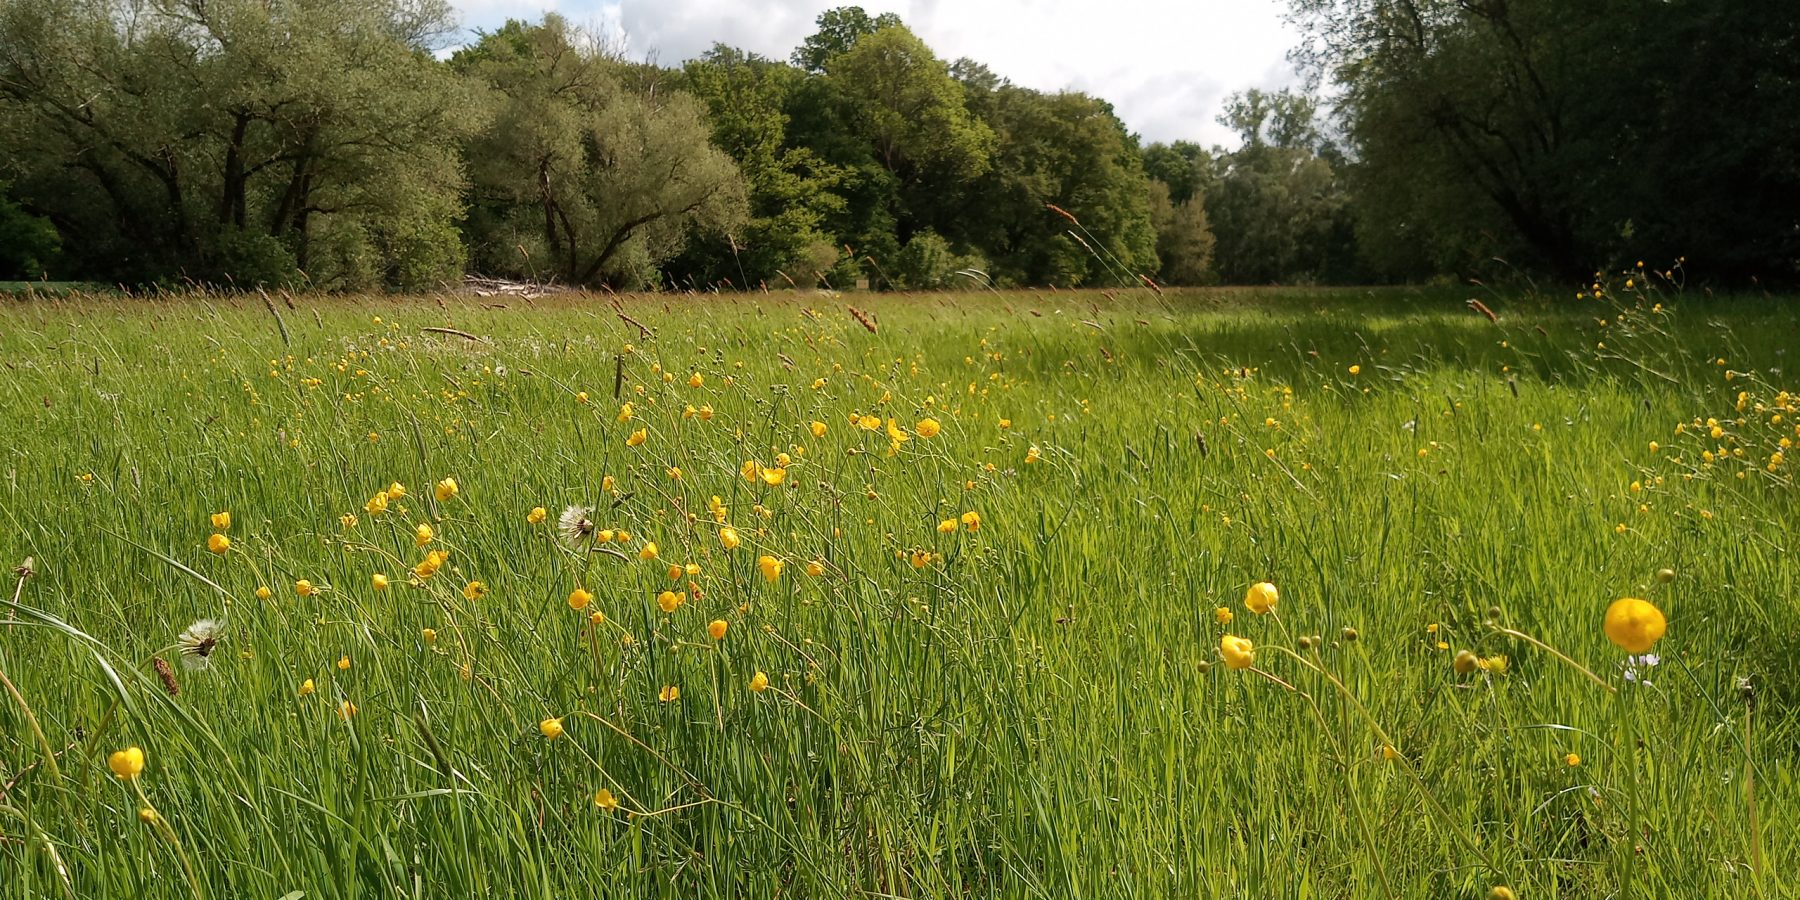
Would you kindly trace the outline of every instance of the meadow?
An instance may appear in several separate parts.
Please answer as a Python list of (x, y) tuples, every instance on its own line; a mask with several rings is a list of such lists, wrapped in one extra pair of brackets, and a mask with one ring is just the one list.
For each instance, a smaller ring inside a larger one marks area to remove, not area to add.
[(80, 294), (0, 304), (0, 559), (8, 571), (0, 655), (0, 879), (16, 897), (1785, 897), (1795, 859), (1796, 491), (1788, 448), (1800, 431), (1787, 350), (1800, 344), (1800, 306), (1777, 297), (1711, 297), (1639, 271), (1552, 296), (1417, 289), (476, 298), (186, 296), (128, 301)]

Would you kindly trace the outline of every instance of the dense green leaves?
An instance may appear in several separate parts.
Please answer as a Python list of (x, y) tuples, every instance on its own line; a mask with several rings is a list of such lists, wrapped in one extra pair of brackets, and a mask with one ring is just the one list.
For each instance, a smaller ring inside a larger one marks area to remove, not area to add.
[(455, 274), (462, 263), (452, 222), (462, 199), (457, 143), (475, 122), (464, 86), (425, 53), (449, 23), (443, 3), (393, 0), (324, 0), (320, 2), (200, 0), (47, 0), (0, 7), (0, 137), (18, 198), (57, 225), (72, 265), (82, 273), (133, 280), (293, 281), (305, 273), (324, 286), (414, 285)]
[(997, 284), (1093, 285), (1350, 282), (1554, 274), (1569, 279), (1640, 259), (1724, 281), (1800, 279), (1800, 15), (1790, 5), (1684, 0), (1645, 7), (1619, 0), (1290, 0), (1305, 41), (1295, 56), (1328, 91), (1246, 91), (1229, 98), (1218, 120), (1237, 134), (1235, 145), (1141, 144), (1101, 97), (1019, 87), (974, 59), (942, 60), (896, 16), (850, 7), (827, 10), (787, 62), (720, 45), (675, 69), (624, 61), (558, 17), (508, 24), (441, 60), (452, 23), (445, 0), (16, 0), (0, 3), (1, 277), (79, 278), (130, 283), (294, 284), (339, 290), (433, 285), (468, 270), (577, 284), (694, 289), (934, 286), (950, 271)]
[(1359, 173), (1360, 228), (1379, 261), (1408, 275), (1449, 267), (1465, 270), (1490, 257), (1579, 278), (1602, 266), (1691, 255), (1709, 272), (1728, 278), (1800, 276), (1800, 212), (1800, 8), (1793, 4), (1695, 0), (1641, 5), (1620, 0), (1475, 2), (1452, 0), (1294, 0), (1295, 19), (1307, 29), (1306, 59), (1335, 85)]
[(654, 283), (657, 263), (677, 252), (691, 233), (726, 230), (742, 223), (745, 191), (735, 163), (707, 141), (709, 132), (702, 104), (687, 94), (636, 85), (623, 65), (595, 51), (554, 14), (537, 27), (512, 23), (453, 58), (452, 67), (490, 89), (497, 116), (470, 148), (475, 203), (467, 229), (481, 265), (490, 271), (552, 277), (571, 284), (613, 283), (636, 287)]

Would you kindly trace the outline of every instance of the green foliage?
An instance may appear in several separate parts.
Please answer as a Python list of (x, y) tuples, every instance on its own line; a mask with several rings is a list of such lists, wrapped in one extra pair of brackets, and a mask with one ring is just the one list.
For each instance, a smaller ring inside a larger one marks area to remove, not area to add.
[(468, 148), (476, 211), (470, 216), (469, 232), (484, 270), (525, 274), (547, 273), (568, 283), (643, 286), (653, 282), (657, 264), (678, 252), (691, 234), (728, 231), (742, 224), (745, 214), (745, 186), (734, 162), (710, 143), (704, 107), (688, 93), (628, 83), (628, 68), (592, 49), (592, 44), (554, 14), (535, 27), (514, 22), (452, 58), (452, 67), (490, 88), (497, 112), (492, 123)]
[[(558, 16), (508, 23), (444, 60), (437, 56), (454, 32), (447, 0), (17, 0), (0, 3), (0, 273), (131, 283), (300, 284), (339, 291), (433, 286), (464, 269), (589, 285), (683, 288), (894, 287), (934, 237), (900, 259), (927, 232), (987, 264), (999, 284), (1129, 285), (1145, 274), (1175, 283), (1309, 283), (1588, 273), (1618, 261), (1691, 259), (1690, 274), (1739, 282), (1800, 279), (1800, 142), (1786, 124), (1800, 119), (1800, 6), (1697, 0), (1670, 3), (1418, 0), (1290, 0), (1309, 90), (1247, 91), (1230, 97), (1218, 120), (1239, 133), (1234, 149), (1179, 142), (1142, 147), (1101, 97), (1021, 89), (973, 58), (946, 64), (894, 14), (830, 8), (787, 63), (721, 45), (673, 70), (620, 59)], [(1330, 117), (1312, 91), (1329, 78)]]
[(1150, 213), (1152, 223), (1157, 235), (1157, 254), (1161, 262), (1160, 280), (1167, 284), (1180, 285), (1200, 285), (1212, 283), (1218, 277), (1211, 264), (1216, 241), (1207, 217), (1203, 198), (1195, 195), (1178, 204), (1171, 201), (1171, 190), (1163, 181), (1151, 181)]
[(988, 168), (993, 147), (993, 131), (969, 115), (960, 86), (923, 42), (903, 26), (894, 23), (857, 40), (853, 46), (828, 60), (827, 79), (851, 109), (850, 122), (872, 145), (876, 156), (888, 170), (905, 180), (931, 171), (965, 179), (977, 177)]
[(1210, 177), (1196, 186), (1217, 240), (1213, 259), (1220, 276), (1229, 283), (1258, 284), (1286, 282), (1311, 283), (1346, 280), (1355, 268), (1351, 195), (1337, 168), (1343, 164), (1335, 150), (1324, 141), (1316, 124), (1316, 106), (1310, 98), (1288, 91), (1272, 93), (1254, 90), (1231, 97), (1219, 121), (1239, 132), (1242, 144), (1236, 151), (1220, 151), (1205, 163), (1196, 162), (1194, 171)]
[(474, 123), (464, 90), (427, 52), (448, 28), (448, 7), (435, 0), (272, 0), (158, 0), (154, 2), (49, 0), (0, 5), (0, 148), (11, 158), (17, 194), (56, 223), (72, 263), (83, 272), (130, 280), (189, 278), (259, 282), (296, 268), (320, 286), (340, 283), (342, 259), (314, 254), (313, 240), (321, 231), (405, 230), (401, 220), (418, 204), (454, 211), (463, 188), (456, 146)]
[(1800, 278), (1800, 142), (1786, 125), (1800, 114), (1800, 8), (1791, 3), (1747, 3), (1719, 0), (1648, 4), (1546, 0), (1470, 3), (1443, 0), (1293, 0), (1312, 70), (1332, 80), (1359, 168), (1360, 231), (1380, 262), (1406, 275), (1448, 264), (1462, 271), (1480, 271), (1487, 259), (1579, 278), (1619, 260), (1703, 258), (1705, 271), (1729, 279)]
[(871, 17), (860, 6), (832, 8), (820, 14), (816, 20), (817, 31), (806, 39), (794, 53), (792, 59), (794, 65), (808, 72), (823, 73), (835, 57), (847, 51), (861, 39), (885, 28), (902, 26), (901, 20), (896, 14), (886, 13)]
[[(1005, 284), (1131, 284), (1138, 273), (1155, 273), (1159, 267), (1148, 189), (1137, 144), (1104, 101), (1076, 92), (1046, 94), (1008, 84), (982, 95), (978, 84), (964, 86), (979, 97), (977, 107), (987, 110), (997, 144), (992, 169), (956, 198), (957, 203), (944, 217), (947, 233), (978, 249), (993, 262), (995, 278)], [(1080, 220), (1078, 225), (1051, 208), (1061, 209)]]
[(9, 198), (4, 182), (0, 182), (0, 280), (31, 281), (43, 279), (55, 265), (60, 252), (60, 237), (51, 223), (43, 217), (30, 214)]
[(265, 233), (227, 226), (213, 236), (210, 257), (214, 268), (192, 274), (201, 282), (242, 288), (299, 286), (301, 275), (294, 255), (281, 240)]
[(1186, 141), (1177, 141), (1172, 144), (1153, 144), (1143, 149), (1144, 172), (1152, 179), (1166, 185), (1171, 203), (1181, 204), (1203, 193), (1205, 188), (1216, 182), (1215, 156), (1197, 144)]
[(954, 287), (961, 277), (957, 273), (967, 271), (984, 271), (987, 263), (978, 256), (957, 254), (949, 242), (930, 229), (915, 233), (897, 255), (891, 273), (899, 287), (910, 290), (940, 290)]
[(781, 286), (785, 277), (807, 285), (816, 280), (815, 272), (829, 270), (833, 262), (820, 267), (818, 247), (834, 243), (825, 230), (827, 219), (844, 212), (845, 199), (835, 192), (844, 178), (843, 170), (809, 147), (788, 145), (789, 105), (804, 76), (798, 69), (720, 45), (683, 68), (683, 86), (706, 104), (715, 144), (735, 159), (747, 182), (751, 218), (737, 234), (690, 242), (684, 254), (668, 266), (691, 281), (711, 283), (729, 280), (746, 288), (762, 284)]

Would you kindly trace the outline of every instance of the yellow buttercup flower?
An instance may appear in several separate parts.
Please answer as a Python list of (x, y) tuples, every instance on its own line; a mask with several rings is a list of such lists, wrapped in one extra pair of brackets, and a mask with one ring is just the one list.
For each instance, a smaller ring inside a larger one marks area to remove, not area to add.
[(434, 488), (434, 494), (437, 500), (441, 502), (447, 501), (456, 495), (459, 491), (459, 487), (454, 478), (446, 477), (438, 482)]
[(659, 550), (657, 546), (654, 542), (646, 542), (639, 551), (639, 555), (640, 559), (648, 561), (657, 559), (659, 555)]
[(561, 718), (546, 718), (540, 722), (540, 732), (546, 739), (553, 740), (563, 735), (565, 730)]
[(1351, 365), (1348, 369), (1348, 373), (1353, 376), (1359, 375), (1361, 370), (1360, 365)]
[(340, 719), (347, 721), (351, 718), (358, 712), (358, 708), (353, 703), (348, 700), (344, 700), (339, 705), (337, 709), (337, 714)]
[(207, 545), (209, 551), (213, 553), (222, 555), (228, 551), (231, 545), (230, 539), (225, 534), (215, 533), (209, 537)]
[(1250, 640), (1232, 635), (1225, 635), (1221, 637), (1220, 651), (1223, 659), (1228, 668), (1235, 670), (1241, 670), (1251, 667), (1254, 663), (1254, 646)]
[(1479, 666), (1479, 659), (1473, 652), (1465, 649), (1458, 652), (1453, 659), (1453, 669), (1457, 674), (1464, 675), (1474, 672)]
[(576, 393), (575, 399), (578, 404), (586, 404), (589, 400), (589, 395), (584, 390)]
[(349, 656), (345, 654), (337, 661), (336, 665), (339, 670), (347, 670), (351, 668), (352, 662)]
[(222, 531), (231, 528), (232, 517), (230, 511), (221, 511), (211, 515), (210, 520), (213, 528)]
[(297, 692), (299, 696), (303, 697), (308, 696), (314, 693), (316, 689), (312, 679), (306, 679), (300, 685)]
[(487, 587), (482, 581), (471, 581), (466, 584), (463, 593), (466, 600), (474, 601), (482, 598), (487, 592)]
[(749, 688), (752, 692), (759, 693), (766, 691), (770, 685), (770, 681), (767, 675), (763, 672), (759, 670), (754, 675), (749, 684)]
[(303, 579), (295, 582), (294, 589), (297, 595), (304, 598), (309, 597), (317, 593), (317, 588), (308, 580)]
[(543, 507), (535, 507), (528, 513), (527, 518), (528, 523), (534, 525), (542, 523), (547, 517), (547, 510)]
[(722, 546), (727, 550), (731, 550), (736, 548), (741, 545), (741, 539), (737, 531), (733, 528), (728, 526), (721, 529), (719, 533), (719, 538)]
[(941, 424), (937, 419), (928, 417), (918, 422), (915, 427), (916, 433), (922, 438), (932, 438), (938, 435), (941, 431)]
[(371, 577), (371, 581), (373, 589), (379, 591), (388, 589), (389, 579), (385, 574), (379, 573), (374, 573)]
[(959, 527), (956, 519), (946, 519), (939, 522), (937, 527), (937, 531), (944, 534), (955, 532)]
[(1575, 753), (1571, 752), (1565, 755), (1564, 760), (1565, 765), (1571, 767), (1575, 767), (1580, 765), (1582, 761), (1581, 757)]
[(759, 474), (762, 481), (771, 486), (777, 486), (783, 483), (786, 473), (786, 468), (779, 468), (769, 467), (761, 469)]
[(419, 523), (415, 529), (415, 544), (419, 547), (423, 547), (431, 543), (435, 537), (435, 533), (431, 526), (427, 523)]
[(427, 644), (434, 644), (437, 638), (437, 633), (435, 629), (429, 628), (423, 628), (420, 635), (423, 642)]
[(1222, 606), (1215, 609), (1214, 615), (1218, 624), (1223, 625), (1228, 625), (1233, 621), (1234, 617), (1233, 611), (1227, 607)]
[(690, 375), (687, 383), (690, 388), (699, 388), (703, 386), (704, 382), (704, 378), (699, 372), (695, 372)]
[(805, 573), (810, 577), (819, 577), (823, 575), (825, 570), (824, 564), (818, 560), (812, 560), (807, 563), (805, 567)]
[(365, 504), (364, 508), (366, 513), (373, 515), (378, 515), (387, 510), (390, 496), (389, 492), (383, 491), (376, 494), (368, 501)]
[(272, 590), (266, 586), (259, 586), (255, 591), (255, 596), (260, 600), (269, 600), (273, 594)]
[(1034, 464), (1042, 458), (1040, 447), (1031, 444), (1023, 461), (1027, 464)]
[(1274, 610), (1278, 604), (1279, 594), (1277, 588), (1271, 583), (1265, 581), (1253, 584), (1246, 593), (1245, 604), (1246, 608), (1257, 614), (1265, 614)]
[(594, 794), (593, 802), (595, 806), (605, 811), (611, 812), (618, 808), (619, 802), (609, 789), (602, 788)]
[(626, 402), (621, 407), (616, 419), (617, 422), (623, 423), (632, 420), (635, 416), (635, 412), (633, 406), (630, 402)]
[(135, 779), (142, 773), (145, 763), (145, 757), (143, 751), (135, 746), (114, 752), (108, 756), (108, 767), (119, 780), (129, 781)]
[(665, 703), (676, 702), (680, 697), (680, 691), (679, 686), (669, 685), (663, 687), (660, 691), (658, 697), (659, 701)]
[(1634, 598), (1624, 598), (1611, 603), (1606, 612), (1603, 627), (1606, 636), (1615, 644), (1630, 653), (1639, 654), (1649, 651), (1666, 632), (1667, 624), (1665, 616), (1657, 607), (1645, 600)]
[(685, 594), (666, 590), (660, 593), (657, 598), (658, 607), (666, 614), (671, 614), (679, 608), (686, 600)]
[(632, 432), (628, 437), (626, 441), (626, 446), (636, 447), (641, 445), (647, 441), (647, 429), (641, 428)]
[(393, 481), (384, 492), (389, 499), (399, 499), (406, 496), (407, 490), (403, 484), (397, 481)]
[(772, 556), (764, 555), (757, 560), (758, 568), (765, 580), (772, 583), (780, 578), (784, 565), (782, 561)]
[(822, 438), (827, 432), (827, 427), (825, 423), (815, 420), (810, 423), (809, 428), (810, 432), (814, 438)]
[(585, 589), (578, 587), (568, 595), (567, 602), (571, 610), (580, 611), (586, 608), (593, 601), (593, 595)]
[(708, 626), (708, 632), (710, 637), (716, 641), (722, 640), (726, 634), (728, 629), (728, 623), (722, 619), (711, 621)]

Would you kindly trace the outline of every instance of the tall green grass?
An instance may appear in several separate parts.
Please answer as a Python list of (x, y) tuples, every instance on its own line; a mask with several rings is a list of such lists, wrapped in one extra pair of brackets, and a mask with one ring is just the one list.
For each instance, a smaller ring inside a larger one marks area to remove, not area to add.
[[(415, 299), (44, 299), (0, 307), (0, 560), (35, 560), (0, 638), (0, 834), (8, 896), (360, 897), (365, 896), (1487, 896), (1783, 896), (1794, 859), (1795, 487), (1779, 449), (1797, 319), (1789, 302), (1626, 296), (1622, 302), (1485, 297), (1498, 322), (1464, 309), (1461, 294), (1399, 291), (981, 294), (859, 298), (873, 333), (830, 297)], [(1599, 625), (1608, 602), (1645, 596), (1667, 613), (1670, 630), (1636, 683)], [(611, 554), (569, 550), (554, 537), (557, 514), (573, 503), (632, 538)], [(176, 636), (201, 617), (225, 623), (209, 668), (183, 669)], [(410, 578), (421, 521), (450, 558), (429, 580)], [(1258, 675), (1218, 664), (1225, 631), (1256, 642)], [(135, 783), (112, 777), (107, 754), (142, 746), (149, 764)], [(1281, 588), (1274, 617), (1245, 610), (1245, 587), (1266, 578)], [(716, 495), (745, 542), (725, 551), (707, 502)], [(1610, 692), (1501, 626), (1530, 635), (1598, 674)], [(1503, 671), (1454, 672), (1461, 649), (1506, 661)], [(209, 515), (226, 509), (231, 550), (208, 553)], [(792, 456), (781, 486), (739, 474)], [(395, 480), (408, 490), (376, 516), (364, 504)], [(981, 527), (940, 533), (938, 523), (973, 511)], [(673, 615), (656, 606), (662, 590), (690, 592)], [(763, 554), (787, 563), (772, 584), (757, 568)], [(597, 599), (578, 613), (565, 600), (580, 585)], [(174, 697), (154, 669), (173, 663)]]

